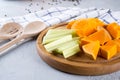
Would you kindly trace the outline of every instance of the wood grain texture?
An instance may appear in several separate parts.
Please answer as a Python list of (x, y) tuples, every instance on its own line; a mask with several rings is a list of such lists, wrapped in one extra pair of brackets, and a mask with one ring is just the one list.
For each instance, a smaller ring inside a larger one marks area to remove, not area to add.
[(45, 30), (40, 33), (37, 39), (37, 40), (36, 44), (38, 53), (43, 60), (48, 64), (56, 69), (60, 70), (61, 71), (74, 74), (85, 75), (100, 75), (107, 74), (120, 70), (120, 53), (119, 53), (111, 59), (109, 60), (105, 60), (104, 58), (100, 57), (98, 57), (96, 61), (92, 60), (88, 57), (83, 52), (79, 53), (78, 54), (67, 59), (63, 58), (63, 56), (61, 55), (55, 55), (51, 53), (47, 52), (42, 43), (42, 40), (47, 31), (52, 28), (65, 28), (64, 26), (68, 23), (63, 23), (61, 24), (55, 25), (45, 29)]

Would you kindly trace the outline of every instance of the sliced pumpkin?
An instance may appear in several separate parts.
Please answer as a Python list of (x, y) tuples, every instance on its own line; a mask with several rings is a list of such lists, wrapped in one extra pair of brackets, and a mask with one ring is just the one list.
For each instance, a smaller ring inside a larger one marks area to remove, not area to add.
[(71, 29), (75, 29), (77, 33), (79, 36), (80, 37), (84, 37), (89, 35), (96, 31), (97, 26), (102, 26), (105, 24), (97, 18), (89, 18), (87, 19), (82, 19), (75, 21), (76, 22), (72, 25)]
[(76, 31), (79, 37), (83, 37), (86, 36), (92, 32), (93, 32), (93, 28), (92, 31), (88, 25), (87, 27), (88, 22), (87, 19), (79, 19), (81, 20), (77, 20), (72, 26), (71, 29), (77, 30)]
[(108, 41), (105, 45), (101, 46), (101, 51), (100, 49), (101, 53), (101, 56), (108, 60), (112, 58), (112, 57), (116, 55), (117, 51), (117, 45), (112, 41)]
[(117, 46), (117, 51), (119, 54), (120, 50), (120, 39), (116, 39), (114, 40), (113, 40)]
[(119, 39), (120, 37), (120, 26), (116, 23), (110, 23), (112, 24), (108, 24), (107, 28), (106, 28), (114, 39)]
[(96, 60), (99, 50), (100, 46), (100, 42), (98, 41), (93, 41), (95, 42), (91, 42), (87, 44), (82, 46), (82, 48), (84, 52), (85, 53), (89, 56), (91, 56), (89, 57), (93, 59)]
[(85, 39), (85, 37), (81, 39), (81, 44), (82, 46), (91, 42), (93, 42), (93, 40), (89, 39), (86, 37)]
[(72, 25), (76, 22), (76, 20), (72, 20), (74, 21), (69, 22), (66, 27), (67, 29), (71, 29)]
[(107, 41), (108, 40), (112, 40), (112, 36), (110, 34), (104, 27), (100, 26), (98, 26), (97, 29), (97, 31), (104, 30), (104, 31), (106, 34)]
[(90, 35), (89, 36), (82, 39), (80, 40), (83, 41), (85, 42), (85, 40), (87, 44), (88, 43), (92, 41), (96, 41), (96, 40), (100, 41), (100, 44), (103, 45), (104, 45), (104, 43), (110, 40), (111, 40), (104, 30), (100, 30)]
[(94, 28), (97, 28), (98, 26), (102, 26), (106, 25), (104, 22), (97, 18), (88, 18), (88, 21), (92, 23), (91, 27), (92, 26), (94, 26)]

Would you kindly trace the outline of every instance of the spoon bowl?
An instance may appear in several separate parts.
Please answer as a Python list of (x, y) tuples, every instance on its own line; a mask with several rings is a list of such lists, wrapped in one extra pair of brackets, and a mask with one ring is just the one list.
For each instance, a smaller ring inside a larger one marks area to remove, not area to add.
[(23, 34), (29, 36), (27, 37), (37, 35), (39, 33), (44, 29), (46, 28), (46, 26), (43, 22), (37, 21), (33, 21), (35, 22), (32, 22), (27, 25), (26, 26), (24, 30)]
[(0, 38), (1, 40), (5, 40), (13, 38), (22, 32), (23, 28), (20, 24), (13, 22), (8, 23), (4, 24), (2, 28), (0, 30)]

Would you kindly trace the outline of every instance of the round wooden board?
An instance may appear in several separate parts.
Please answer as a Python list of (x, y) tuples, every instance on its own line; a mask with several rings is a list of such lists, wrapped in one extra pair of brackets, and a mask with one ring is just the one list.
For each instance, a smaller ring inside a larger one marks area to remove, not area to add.
[(66, 28), (64, 27), (68, 24), (67, 23), (63, 23), (61, 24), (55, 25), (51, 27), (47, 28), (39, 34), (38, 39), (37, 37), (36, 47), (37, 45), (37, 50), (40, 56), (46, 63), (55, 68), (61, 71), (74, 74), (87, 75), (101, 75), (110, 73), (120, 70), (120, 53), (119, 53), (111, 59), (109, 60), (107, 60), (101, 57), (97, 57), (97, 60), (96, 61), (91, 59), (84, 54), (83, 52), (79, 53), (78, 54), (67, 59), (63, 58), (63, 56), (61, 55), (55, 55), (48, 52), (47, 52), (42, 43), (42, 40), (44, 36), (49, 29), (60, 28)]

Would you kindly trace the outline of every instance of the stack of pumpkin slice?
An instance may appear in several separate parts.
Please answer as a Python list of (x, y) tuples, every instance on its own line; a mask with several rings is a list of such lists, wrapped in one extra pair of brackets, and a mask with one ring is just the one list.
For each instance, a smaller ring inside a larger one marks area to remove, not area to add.
[(115, 56), (119, 51), (120, 53), (120, 25), (119, 25), (116, 23), (105, 24), (105, 23), (97, 18), (88, 18), (86, 19), (82, 19), (76, 20), (69, 22), (67, 26), (66, 27), (67, 29), (71, 29), (76, 31), (77, 35), (81, 38), (81, 42), (80, 46), (81, 46), (83, 51), (93, 59), (96, 60), (98, 55), (99, 55), (104, 58), (108, 60)]

